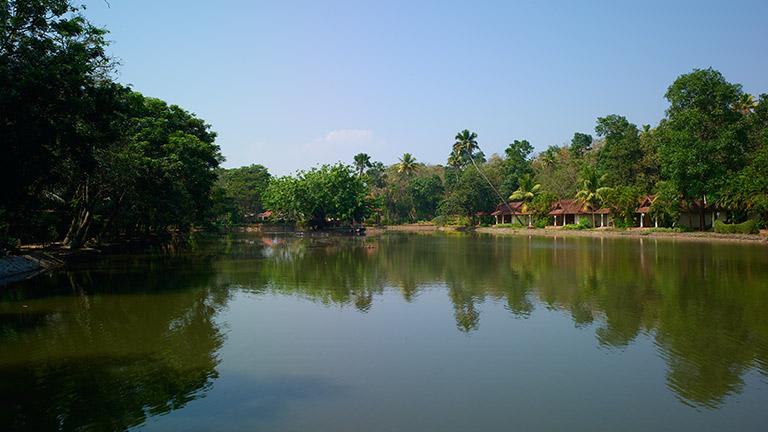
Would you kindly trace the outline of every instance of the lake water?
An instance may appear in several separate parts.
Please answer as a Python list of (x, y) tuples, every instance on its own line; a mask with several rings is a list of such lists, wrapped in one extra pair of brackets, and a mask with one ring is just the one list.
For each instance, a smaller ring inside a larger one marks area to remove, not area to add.
[(284, 431), (466, 431), (486, 430), (683, 431), (768, 431), (768, 247), (760, 245), (641, 239), (559, 238), (389, 234), (367, 238), (311, 238), (240, 236), (199, 241), (194, 251), (111, 257), (0, 289), (0, 425), (1, 430)]

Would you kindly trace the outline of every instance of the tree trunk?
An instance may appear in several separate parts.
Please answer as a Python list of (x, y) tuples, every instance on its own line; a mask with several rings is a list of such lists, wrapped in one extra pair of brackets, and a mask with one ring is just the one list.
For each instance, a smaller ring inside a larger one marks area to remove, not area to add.
[(88, 231), (92, 221), (92, 215), (88, 179), (85, 183), (78, 188), (77, 197), (77, 208), (74, 213), (70, 226), (63, 242), (65, 246), (68, 246), (73, 249), (77, 249), (81, 247), (87, 238)]

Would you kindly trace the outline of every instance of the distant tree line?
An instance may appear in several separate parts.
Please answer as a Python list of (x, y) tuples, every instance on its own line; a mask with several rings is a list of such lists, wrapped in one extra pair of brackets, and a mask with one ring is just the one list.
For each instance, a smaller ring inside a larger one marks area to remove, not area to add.
[(457, 133), (445, 165), (423, 165), (410, 153), (404, 154), (396, 164), (386, 166), (363, 153), (356, 155), (348, 172), (355, 173), (363, 180), (368, 202), (368, 219), (375, 222), (398, 223), (437, 220), (444, 223), (476, 224), (508, 200), (523, 202), (527, 210), (534, 212), (540, 225), (547, 223), (551, 204), (558, 199), (578, 199), (594, 208), (611, 207), (618, 225), (633, 225), (640, 196), (655, 195), (651, 212), (663, 223), (674, 223), (682, 207), (697, 203), (716, 208), (732, 222), (753, 219), (764, 226), (768, 220), (768, 94), (756, 99), (712, 69), (702, 69), (680, 76), (668, 89), (665, 96), (669, 103), (664, 119), (655, 127), (648, 125), (639, 127), (621, 115), (613, 114), (597, 119), (594, 135), (577, 131), (569, 144), (549, 147), (535, 156), (528, 140), (513, 140), (501, 155), (486, 157), (480, 149), (477, 134), (466, 130)]

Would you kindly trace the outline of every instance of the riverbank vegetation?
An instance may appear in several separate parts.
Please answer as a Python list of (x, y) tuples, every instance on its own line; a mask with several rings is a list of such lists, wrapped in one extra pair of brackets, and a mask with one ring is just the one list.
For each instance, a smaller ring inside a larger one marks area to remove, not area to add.
[(113, 80), (118, 63), (107, 55), (106, 30), (93, 25), (67, 0), (38, 0), (33, 2), (8, 1), (1, 15), (3, 42), (0, 46), (0, 131), (3, 142), (0, 236), (4, 250), (22, 243), (59, 242), (70, 247), (134, 237), (164, 236), (171, 232), (185, 233), (197, 227), (223, 227), (269, 220), (320, 228), (330, 225), (359, 223), (392, 224), (432, 221), (439, 224), (472, 225), (492, 223), (491, 212), (516, 200), (522, 212), (532, 214), (531, 226), (550, 224), (548, 213), (556, 200), (577, 198), (593, 208), (609, 207), (616, 227), (633, 225), (640, 196), (654, 195), (651, 213), (660, 226), (673, 226), (682, 207), (703, 209), (700, 203), (724, 213), (719, 226), (753, 220), (758, 228), (768, 223), (768, 94), (754, 97), (713, 69), (697, 69), (676, 79), (664, 94), (669, 104), (660, 124), (638, 126), (622, 115), (612, 113), (597, 119), (593, 133), (575, 132), (570, 143), (550, 146), (538, 154), (526, 139), (512, 139), (501, 154), (486, 155), (481, 149), (481, 136), (468, 129), (446, 137), (446, 161), (440, 165), (422, 162), (417, 144), (389, 167), (366, 153), (350, 155), (349, 166), (341, 162), (275, 178), (261, 164), (233, 169), (221, 169), (222, 157), (210, 124), (178, 106), (142, 94)]
[(118, 65), (107, 53), (106, 30), (92, 24), (67, 0), (11, 1), (3, 2), (0, 12), (2, 39), (0, 47), (0, 133), (3, 145), (0, 197), (0, 238), (4, 248), (12, 248), (19, 243), (59, 241), (76, 249), (87, 242), (134, 236), (164, 235), (170, 230), (186, 231), (211, 219), (213, 185), (216, 181), (216, 169), (223, 159), (215, 142), (216, 135), (205, 121), (180, 107), (142, 94), (112, 80)]

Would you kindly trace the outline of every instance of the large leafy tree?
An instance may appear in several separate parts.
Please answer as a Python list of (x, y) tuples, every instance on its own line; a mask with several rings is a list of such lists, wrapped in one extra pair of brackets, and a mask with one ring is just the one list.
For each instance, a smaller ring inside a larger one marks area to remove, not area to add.
[(591, 135), (578, 132), (576, 132), (573, 137), (569, 148), (571, 155), (575, 158), (580, 158), (588, 151), (592, 150), (593, 138)]
[(331, 221), (338, 221), (344, 223), (361, 222), (370, 213), (370, 202), (367, 185), (352, 167), (342, 164), (326, 165), (306, 171), (301, 171), (294, 176), (287, 176), (274, 179), (270, 182), (264, 197), (265, 206), (284, 217), (294, 219), (313, 228), (321, 228)]
[(598, 168), (606, 177), (606, 182), (612, 186), (626, 186), (631, 184), (637, 177), (642, 156), (638, 127), (631, 123), (623, 116), (613, 114), (605, 117), (598, 118), (596, 130), (598, 136), (604, 138), (604, 143), (598, 154)]
[[(67, 0), (13, 0), (0, 3), (0, 130), (4, 153), (0, 175), (4, 186), (0, 192), (0, 223), (6, 236), (18, 235), (25, 241), (62, 239), (66, 245), (75, 248), (90, 240), (112, 235), (159, 232), (171, 227), (183, 229), (204, 221), (209, 213), (211, 187), (216, 177), (214, 171), (222, 159), (209, 126), (185, 110), (156, 99), (147, 98), (110, 80), (113, 65), (106, 53), (105, 30), (95, 27)], [(53, 215), (45, 222), (50, 234), (43, 236), (28, 228), (42, 215)]]
[(746, 122), (749, 131), (748, 138), (748, 145), (749, 151), (747, 163), (740, 171), (728, 179), (720, 194), (717, 203), (731, 212), (735, 216), (761, 218), (764, 222), (768, 220), (768, 94), (762, 94), (757, 103), (751, 102), (749, 111), (741, 110), (747, 114)]
[(501, 193), (507, 196), (519, 187), (522, 177), (533, 175), (533, 170), (531, 166), (530, 156), (533, 151), (533, 146), (526, 140), (514, 140), (505, 150), (503, 179), (500, 188)]
[(435, 216), (438, 206), (444, 195), (444, 189), (443, 182), (437, 174), (432, 173), (427, 175), (419, 176), (411, 179), (406, 190), (407, 195), (412, 199), (413, 211), (416, 220), (426, 220), (431, 219)]
[(445, 198), (440, 204), (439, 209), (439, 213), (447, 216), (459, 215), (474, 219), (477, 212), (489, 212), (495, 207), (494, 202), (494, 193), (486, 179), (476, 170), (464, 170), (459, 173), (455, 182), (447, 193)]
[(243, 222), (249, 214), (250, 215), (263, 211), (262, 195), (268, 184), (271, 177), (267, 169), (261, 165), (251, 165), (243, 167), (230, 169), (221, 169), (217, 170), (218, 178), (216, 186), (223, 191), (224, 196), (222, 198), (232, 202), (231, 218), (233, 222), (238, 223)]
[(540, 154), (532, 163), (535, 173), (535, 181), (542, 185), (542, 191), (560, 199), (571, 198), (577, 193), (580, 180), (580, 167), (586, 163), (582, 158), (578, 159), (573, 157), (567, 147), (565, 148), (552, 146)]
[(9, 0), (0, 3), (0, 112), (0, 135), (4, 152), (0, 168), (0, 218), (5, 219), (6, 230), (24, 235), (41, 209), (49, 205), (41, 197), (54, 195), (65, 200), (69, 181), (80, 171), (93, 171), (95, 150), (108, 144), (115, 129), (111, 126), (116, 123), (114, 104), (119, 88), (105, 79), (113, 66), (105, 51), (105, 31), (90, 24), (70, 2), (65, 0)]
[[(744, 165), (748, 153), (746, 132), (739, 107), (743, 92), (740, 85), (729, 83), (720, 72), (710, 69), (702, 69), (680, 76), (668, 89), (665, 96), (670, 103), (666, 117), (658, 127), (659, 139), (658, 152), (663, 175), (672, 182), (684, 199), (706, 201), (708, 196), (717, 195), (726, 180)], [(701, 226), (704, 221), (704, 208), (701, 207)]]

